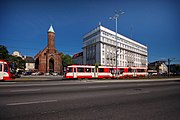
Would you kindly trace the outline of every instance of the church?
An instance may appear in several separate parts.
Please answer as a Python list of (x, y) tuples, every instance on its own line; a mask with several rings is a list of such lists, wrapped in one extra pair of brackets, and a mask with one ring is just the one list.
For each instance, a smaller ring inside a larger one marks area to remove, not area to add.
[(49, 29), (47, 35), (48, 33), (48, 43), (46, 47), (41, 51), (35, 55), (35, 69), (39, 71), (39, 72), (48, 73), (55, 73), (62, 74), (62, 53), (59, 53), (55, 47), (55, 33), (53, 28), (52, 25), (51, 25)]

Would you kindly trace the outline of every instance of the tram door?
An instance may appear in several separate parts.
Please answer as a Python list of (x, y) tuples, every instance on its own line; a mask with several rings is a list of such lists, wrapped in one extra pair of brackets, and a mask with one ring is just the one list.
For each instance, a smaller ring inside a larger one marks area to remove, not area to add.
[(74, 68), (73, 73), (73, 77), (76, 78), (77, 78), (77, 75), (76, 68)]
[(3, 70), (3, 64), (0, 63), (0, 80), (4, 79), (3, 78), (3, 73), (4, 75)]
[(92, 68), (92, 76), (93, 78), (97, 78), (98, 76), (98, 68)]

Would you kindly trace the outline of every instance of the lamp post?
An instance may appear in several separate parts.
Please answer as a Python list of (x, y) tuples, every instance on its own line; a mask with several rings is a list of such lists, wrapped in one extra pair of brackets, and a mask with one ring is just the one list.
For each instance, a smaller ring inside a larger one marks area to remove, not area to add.
[(168, 77), (170, 77), (170, 62), (176, 59), (174, 58), (170, 59), (169, 57), (168, 60)]
[(118, 58), (117, 53), (117, 35), (118, 29), (117, 31), (118, 21), (118, 17), (123, 14), (124, 14), (124, 12), (120, 10), (121, 11), (115, 11), (115, 15), (114, 16), (109, 18), (109, 19), (114, 20), (115, 20), (116, 28), (116, 78), (118, 78), (118, 74), (117, 63), (117, 56)]

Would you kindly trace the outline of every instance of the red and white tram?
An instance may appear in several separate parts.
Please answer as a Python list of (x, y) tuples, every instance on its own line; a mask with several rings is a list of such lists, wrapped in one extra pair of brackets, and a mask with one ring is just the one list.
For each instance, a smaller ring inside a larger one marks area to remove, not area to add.
[(11, 74), (10, 67), (7, 61), (1, 60), (0, 61), (0, 80), (10, 80), (14, 78), (14, 75), (12, 73)]
[[(99, 66), (96, 68), (95, 66), (83, 65), (70, 65), (72, 66), (68, 66), (66, 72), (66, 76), (64, 76), (68, 79), (73, 78), (116, 78), (116, 67), (104, 66)], [(147, 70), (147, 68), (145, 67), (119, 67), (117, 68), (118, 72), (118, 78), (125, 78), (140, 77), (144, 77), (148, 75)]]

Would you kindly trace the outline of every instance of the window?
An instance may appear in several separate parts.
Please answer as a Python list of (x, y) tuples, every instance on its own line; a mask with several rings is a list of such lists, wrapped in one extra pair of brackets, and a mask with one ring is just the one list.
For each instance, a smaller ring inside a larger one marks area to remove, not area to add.
[(8, 72), (8, 68), (7, 64), (4, 64), (4, 72)]
[(2, 64), (0, 64), (0, 71), (2, 71)]
[(67, 68), (68, 73), (69, 72), (72, 72), (72, 68)]
[(91, 72), (91, 68), (85, 68), (86, 73), (87, 72)]
[(104, 68), (99, 68), (99, 72), (104, 72)]
[(104, 49), (102, 52), (102, 55), (104, 55)]
[(145, 70), (143, 69), (137, 69), (137, 72), (145, 72)]
[(132, 69), (130, 68), (128, 68), (128, 72), (132, 72)]
[(120, 70), (120, 74), (123, 74), (124, 70), (123, 68), (121, 69)]
[(78, 72), (84, 72), (84, 68), (78, 68)]
[(102, 44), (102, 48), (104, 49), (104, 44)]
[(111, 75), (112, 74), (116, 73), (115, 72), (113, 68), (110, 68)]

